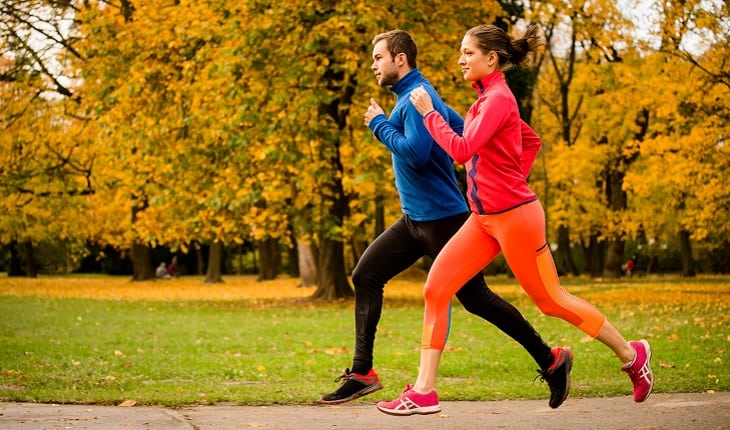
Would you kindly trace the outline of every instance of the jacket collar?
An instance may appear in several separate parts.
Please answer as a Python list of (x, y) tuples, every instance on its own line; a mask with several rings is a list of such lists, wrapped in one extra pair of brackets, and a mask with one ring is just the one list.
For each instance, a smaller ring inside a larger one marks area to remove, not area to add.
[(415, 81), (421, 79), (422, 75), (418, 68), (414, 68), (393, 85), (391, 87), (391, 91), (395, 93), (400, 96), (402, 92), (409, 89)]
[(489, 88), (499, 81), (504, 81), (504, 76), (501, 70), (496, 70), (483, 78), (479, 80), (472, 83), (472, 87), (476, 89), (480, 96), (484, 94), (487, 90)]

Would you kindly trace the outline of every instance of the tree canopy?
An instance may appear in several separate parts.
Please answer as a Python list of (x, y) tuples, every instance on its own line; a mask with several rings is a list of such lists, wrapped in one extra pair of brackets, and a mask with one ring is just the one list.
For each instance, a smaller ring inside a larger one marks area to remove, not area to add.
[(373, 4), (351, 1), (269, 3), (254, 0), (194, 2), (177, 0), (64, 2), (32, 0), (12, 0), (3, 3), (0, 24), (0, 161), (1, 214), (0, 243), (11, 246), (62, 242), (78, 257), (88, 243), (123, 249), (163, 246), (182, 251), (202, 245), (232, 246), (270, 240), (290, 247), (299, 240), (318, 248), (318, 296), (332, 298), (349, 294), (346, 272), (358, 257), (356, 243), (367, 243), (377, 234), (375, 220), (379, 211), (390, 221), (400, 214), (387, 150), (362, 126), (362, 115), (371, 96), (388, 110), (395, 103), (391, 92), (377, 86), (370, 69), (372, 37), (395, 27), (410, 31), (420, 47), (418, 66), (456, 110), (464, 114), (475, 96), (458, 72), (458, 48), (465, 30), (480, 23), (497, 23), (518, 36), (528, 20), (541, 23), (548, 41), (547, 50), (533, 59), (531, 77), (514, 85), (531, 123), (544, 140), (544, 150), (530, 181), (547, 208), (551, 240), (563, 246), (581, 245), (592, 274), (617, 275), (628, 242), (643, 246), (648, 256), (693, 242), (695, 257), (713, 267), (711, 254), (730, 247), (728, 232), (728, 75), (727, 5), (721, 2), (656, 3), (649, 32), (637, 36), (627, 15), (613, 2), (430, 2), (407, 5), (392, 1)]

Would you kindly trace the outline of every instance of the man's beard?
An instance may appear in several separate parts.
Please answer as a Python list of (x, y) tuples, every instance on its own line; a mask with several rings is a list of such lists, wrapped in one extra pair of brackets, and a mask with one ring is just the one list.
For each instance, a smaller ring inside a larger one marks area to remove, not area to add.
[(398, 82), (398, 77), (397, 73), (393, 72), (392, 73), (384, 74), (382, 76), (379, 84), (382, 86), (391, 86)]

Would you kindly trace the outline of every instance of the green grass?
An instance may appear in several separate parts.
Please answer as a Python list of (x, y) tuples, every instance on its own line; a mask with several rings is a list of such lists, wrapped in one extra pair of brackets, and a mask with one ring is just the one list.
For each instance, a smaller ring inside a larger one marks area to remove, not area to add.
[[(338, 386), (332, 379), (351, 364), (354, 326), (352, 302), (307, 304), (282, 302), (262, 306), (260, 301), (125, 301), (0, 295), (0, 401), (115, 404), (131, 398), (139, 404), (178, 405), (227, 402), (242, 404), (311, 403)], [(663, 300), (638, 307), (609, 299), (603, 307), (600, 300), (590, 297), (627, 338), (649, 338), (654, 352), (655, 392), (699, 392), (707, 390), (729, 391), (730, 375), (727, 353), (730, 336), (727, 287), (711, 300), (685, 300)], [(487, 400), (549, 397), (546, 384), (534, 380), (536, 365), (527, 352), (505, 335), (455, 304), (450, 338), (440, 368), (438, 387), (441, 400)], [(632, 387), (609, 349), (563, 321), (541, 315), (523, 294), (508, 294), (504, 297), (516, 304), (550, 345), (569, 344), (575, 353), (572, 397), (629, 395)], [(385, 390), (357, 401), (366, 402), (394, 397), (417, 376), (422, 308), (420, 299), (387, 300), (376, 341), (375, 367), (385, 384)], [(642, 283), (611, 287), (621, 298)], [(602, 285), (585, 288), (600, 298)], [(701, 282), (685, 287), (690, 291)], [(706, 290), (694, 294), (707, 296)]]

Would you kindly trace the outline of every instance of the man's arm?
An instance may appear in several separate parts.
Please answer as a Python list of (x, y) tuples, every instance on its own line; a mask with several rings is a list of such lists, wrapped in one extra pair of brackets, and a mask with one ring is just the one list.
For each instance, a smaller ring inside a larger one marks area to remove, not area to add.
[(405, 106), (405, 110), (412, 110), (409, 112), (403, 112), (403, 122), (404, 132), (402, 133), (394, 127), (390, 121), (383, 115), (379, 115), (373, 118), (369, 126), (375, 137), (388, 148), (389, 151), (415, 168), (419, 168), (426, 164), (430, 157), (431, 147), (433, 143), (430, 135), (423, 125), (420, 119), (420, 115), (411, 106)]
[[(430, 159), (434, 141), (431, 135), (424, 125), (421, 114), (411, 103), (405, 102), (390, 116), (399, 115), (404, 130), (400, 133), (384, 115), (378, 115), (372, 118), (369, 125), (375, 136), (381, 142), (396, 156), (415, 168), (422, 168)], [(428, 85), (429, 92), (434, 101), (434, 106), (441, 114), (450, 116), (448, 107), (436, 92), (434, 88)], [(454, 112), (454, 120), (457, 126), (460, 121), (463, 129), (463, 120)]]

